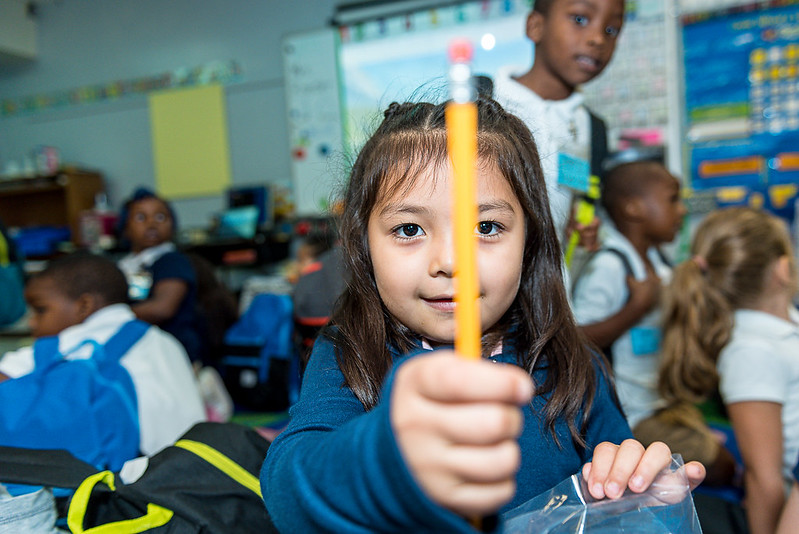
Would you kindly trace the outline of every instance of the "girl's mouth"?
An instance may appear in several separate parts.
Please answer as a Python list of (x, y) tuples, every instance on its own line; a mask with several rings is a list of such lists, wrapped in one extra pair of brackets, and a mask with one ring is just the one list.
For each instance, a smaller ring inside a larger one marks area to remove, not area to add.
[(429, 306), (435, 310), (446, 313), (450, 313), (454, 312), (455, 304), (455, 300), (451, 297), (435, 297), (433, 298), (423, 298), (422, 300)]

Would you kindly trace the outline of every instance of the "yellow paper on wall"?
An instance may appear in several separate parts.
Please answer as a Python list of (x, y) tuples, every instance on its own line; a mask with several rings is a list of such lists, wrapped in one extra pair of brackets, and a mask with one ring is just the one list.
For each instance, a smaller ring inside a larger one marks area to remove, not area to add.
[(204, 86), (153, 93), (149, 98), (149, 104), (156, 186), (159, 194), (169, 199), (220, 194), (230, 186), (230, 163), (225, 102), (223, 88), (217, 85)]

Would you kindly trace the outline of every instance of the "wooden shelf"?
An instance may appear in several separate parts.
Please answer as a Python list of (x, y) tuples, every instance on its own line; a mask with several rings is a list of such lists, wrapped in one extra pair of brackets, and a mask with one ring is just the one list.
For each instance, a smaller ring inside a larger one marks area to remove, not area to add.
[(78, 170), (66, 170), (52, 176), (39, 176), (31, 178), (8, 180), (0, 182), (0, 217), (7, 227), (30, 227), (46, 225), (61, 226), (69, 226), (73, 241), (77, 242), (79, 235), (79, 216), (82, 211), (91, 209), (94, 205), (96, 195), (104, 191), (103, 176), (97, 172)]

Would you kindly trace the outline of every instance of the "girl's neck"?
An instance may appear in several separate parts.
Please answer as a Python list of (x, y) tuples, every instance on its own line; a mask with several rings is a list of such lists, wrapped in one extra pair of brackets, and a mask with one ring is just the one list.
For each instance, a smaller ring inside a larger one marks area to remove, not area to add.
[(786, 290), (769, 294), (764, 294), (761, 298), (752, 308), (758, 311), (769, 314), (789, 322), (795, 322), (788, 311), (792, 305), (792, 297)]

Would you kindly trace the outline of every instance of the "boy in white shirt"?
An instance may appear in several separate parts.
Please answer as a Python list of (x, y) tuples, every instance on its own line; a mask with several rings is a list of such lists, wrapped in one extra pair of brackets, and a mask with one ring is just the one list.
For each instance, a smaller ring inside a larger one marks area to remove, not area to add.
[(600, 176), (602, 160), (607, 156), (606, 128), (603, 121), (588, 111), (577, 88), (598, 76), (611, 60), (624, 20), (625, 0), (535, 0), (526, 25), (527, 36), (534, 44), (534, 62), (527, 72), (514, 66), (501, 69), (494, 80), (493, 97), (504, 107), (521, 118), (530, 129), (537, 145), (547, 186), (551, 211), (563, 244), (574, 229), (580, 231), (581, 244), (590, 249), (596, 248), (599, 219), (584, 227), (575, 224), (572, 213), (572, 190), (562, 184), (587, 183), (589, 173)]
[(601, 248), (588, 261), (574, 281), (573, 307), (576, 320), (588, 338), (612, 356), (612, 365), (619, 397), (631, 428), (654, 412), (660, 402), (657, 386), (657, 376), (660, 359), (661, 322), (659, 300), (662, 286), (670, 280), (671, 269), (657, 247), (673, 240), (680, 229), (686, 209), (682, 201), (679, 181), (660, 163), (649, 160), (620, 164), (608, 172), (603, 183), (602, 202), (611, 222), (606, 225), (606, 237)]
[[(95, 350), (111, 350), (107, 345), (123, 327), (136, 320), (135, 316), (127, 304), (127, 284), (124, 276), (114, 263), (99, 256), (79, 253), (53, 261), (44, 271), (33, 276), (27, 284), (25, 295), (32, 312), (30, 324), (33, 335), (37, 338), (57, 337), (57, 351), (67, 359), (91, 358)], [(120, 363), (130, 376), (136, 396), (139, 428), (139, 453), (150, 456), (171, 444), (196, 423), (207, 419), (203, 403), (190, 362), (184, 349), (173, 337), (156, 327), (142, 324), (138, 336), (120, 358)], [(35, 370), (34, 344), (5, 354), (0, 360), (0, 380), (21, 378)]]

